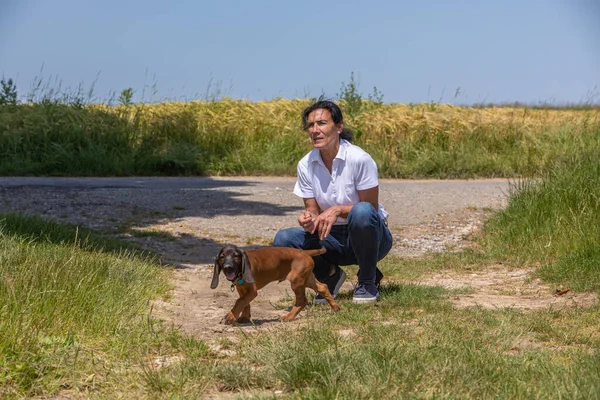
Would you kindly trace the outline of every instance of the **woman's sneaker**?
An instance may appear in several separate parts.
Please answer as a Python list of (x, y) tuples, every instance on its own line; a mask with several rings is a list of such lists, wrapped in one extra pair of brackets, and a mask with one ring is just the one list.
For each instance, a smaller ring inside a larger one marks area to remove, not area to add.
[(370, 303), (374, 303), (379, 300), (380, 295), (376, 285), (372, 283), (363, 283), (359, 282), (354, 290), (353, 299), (353, 303), (361, 304)]
[[(327, 284), (329, 291), (334, 298), (336, 297), (342, 285), (346, 279), (346, 275), (344, 271), (337, 265), (335, 273), (327, 278), (324, 283)], [(316, 295), (313, 301), (313, 304), (318, 305), (322, 305), (327, 303), (326, 299), (319, 294)]]

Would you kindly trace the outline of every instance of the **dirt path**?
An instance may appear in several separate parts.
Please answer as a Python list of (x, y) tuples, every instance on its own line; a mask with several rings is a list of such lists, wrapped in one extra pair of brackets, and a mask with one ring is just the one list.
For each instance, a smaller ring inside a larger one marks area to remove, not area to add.
[[(233, 330), (218, 323), (237, 297), (223, 281), (217, 290), (209, 290), (213, 259), (224, 243), (232, 243), (246, 248), (269, 245), (278, 229), (296, 225), (296, 217), (301, 210), (302, 201), (291, 193), (295, 178), (246, 177), (242, 178), (0, 178), (0, 212), (19, 212), (104, 231), (137, 243), (160, 254), (163, 260), (176, 266), (174, 294), (168, 303), (158, 301), (156, 307), (163, 316), (188, 333), (207, 338), (216, 331)], [(380, 200), (390, 214), (389, 224), (395, 240), (392, 254), (418, 256), (427, 252), (459, 249), (469, 244), (469, 237), (479, 229), (487, 214), (506, 205), (509, 183), (505, 180), (417, 181), (382, 180)], [(470, 286), (474, 293), (453, 300), (460, 306), (481, 305), (487, 307), (535, 308), (593, 301), (589, 296), (569, 294), (558, 298), (552, 296), (551, 288), (527, 279), (529, 270), (509, 271), (500, 267), (475, 276), (452, 273), (427, 278), (422, 283), (449, 286)], [(291, 303), (289, 283), (267, 285), (252, 304), (255, 329), (271, 326)], [(497, 289), (506, 287), (517, 288), (511, 291)], [(342, 290), (352, 288), (349, 281)]]

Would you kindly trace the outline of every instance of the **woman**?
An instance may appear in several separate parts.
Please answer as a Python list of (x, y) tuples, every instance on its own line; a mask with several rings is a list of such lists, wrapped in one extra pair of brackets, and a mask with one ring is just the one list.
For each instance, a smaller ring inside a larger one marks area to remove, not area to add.
[[(318, 101), (303, 111), (302, 121), (314, 148), (300, 160), (297, 167), (297, 180), (293, 193), (303, 198), (305, 209), (298, 218), (299, 228), (290, 228), (279, 231), (275, 237), (273, 245), (308, 249), (326, 246), (327, 252), (323, 255), (315, 258), (315, 276), (327, 284), (332, 295), (336, 296), (347, 275), (338, 266), (358, 264), (358, 284), (354, 290), (353, 299), (354, 303), (372, 303), (379, 299), (378, 283), (383, 276), (376, 265), (392, 248), (392, 236), (387, 226), (387, 213), (378, 200), (379, 192), (377, 166), (369, 154), (351, 143), (352, 133), (344, 127), (342, 111), (333, 101)], [(317, 296), (314, 303), (324, 303), (324, 299)]]

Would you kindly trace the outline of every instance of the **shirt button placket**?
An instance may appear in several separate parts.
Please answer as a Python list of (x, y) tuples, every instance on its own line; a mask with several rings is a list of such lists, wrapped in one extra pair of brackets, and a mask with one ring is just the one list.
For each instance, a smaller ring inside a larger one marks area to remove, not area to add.
[(336, 162), (335, 158), (332, 164), (331, 182), (333, 186), (334, 187), (332, 192), (333, 196), (337, 196), (337, 191), (335, 186), (336, 174), (336, 170), (335, 166)]

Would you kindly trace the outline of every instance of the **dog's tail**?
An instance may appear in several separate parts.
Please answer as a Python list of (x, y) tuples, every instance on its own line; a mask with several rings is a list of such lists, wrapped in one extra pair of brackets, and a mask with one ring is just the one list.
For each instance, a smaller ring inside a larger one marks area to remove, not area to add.
[(324, 246), (319, 249), (305, 250), (304, 249), (304, 253), (312, 257), (318, 256), (326, 253), (326, 249)]

